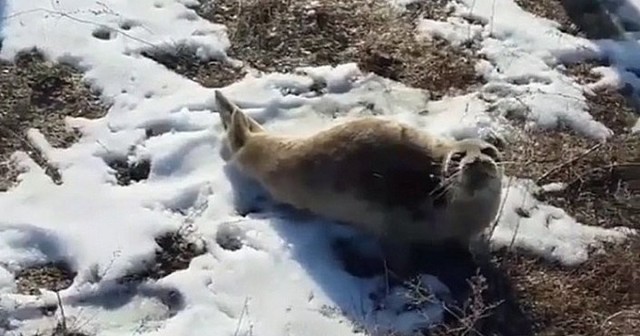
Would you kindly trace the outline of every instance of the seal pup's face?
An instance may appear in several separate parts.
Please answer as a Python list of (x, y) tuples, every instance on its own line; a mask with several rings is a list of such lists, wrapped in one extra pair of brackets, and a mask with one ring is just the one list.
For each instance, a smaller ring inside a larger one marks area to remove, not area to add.
[(480, 139), (466, 139), (454, 143), (445, 160), (443, 168), (443, 172), (446, 179), (446, 189), (456, 188), (455, 193), (461, 196), (460, 192), (472, 196), (478, 191), (490, 187), (499, 186), (501, 179), (502, 172), (498, 165), (501, 156), (499, 150), (494, 146)]

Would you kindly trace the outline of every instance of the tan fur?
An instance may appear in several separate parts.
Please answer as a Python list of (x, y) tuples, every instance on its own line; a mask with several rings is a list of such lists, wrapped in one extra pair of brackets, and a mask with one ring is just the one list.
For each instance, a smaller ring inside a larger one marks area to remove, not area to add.
[(499, 154), (496, 148), (481, 140), (450, 141), (431, 136), (401, 123), (373, 117), (365, 117), (337, 125), (308, 137), (280, 136), (267, 132), (217, 91), (216, 97), (232, 154), (231, 160), (240, 170), (260, 183), (275, 200), (354, 226), (391, 243), (437, 243), (448, 240), (459, 241), (466, 244), (486, 228), (496, 215), (500, 201), (501, 173), (494, 160)]

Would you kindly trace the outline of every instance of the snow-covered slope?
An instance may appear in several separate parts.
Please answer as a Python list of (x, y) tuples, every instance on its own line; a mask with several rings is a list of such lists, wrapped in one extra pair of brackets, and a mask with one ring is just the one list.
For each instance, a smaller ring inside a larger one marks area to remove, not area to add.
[[(221, 156), (221, 125), (212, 106), (213, 92), (139, 54), (154, 48), (193, 47), (200, 57), (224, 58), (229, 43), (224, 27), (201, 20), (189, 6), (198, 5), (196, 0), (118, 0), (90, 1), (8, 0), (2, 31), (5, 36), (0, 56), (9, 60), (20, 50), (36, 47), (50, 59), (74, 63), (85, 71), (85, 78), (112, 106), (107, 116), (97, 120), (69, 119), (69, 123), (81, 129), (85, 137), (69, 149), (51, 148), (36, 131), (31, 134), (53, 164), (60, 168), (64, 184), (55, 186), (38, 166), (22, 153), (15, 154), (26, 170), (16, 188), (0, 195), (0, 322), (0, 328), (26, 334), (52, 327), (56, 320), (40, 315), (37, 307), (57, 302), (52, 292), (38, 297), (15, 294), (12, 271), (35, 264), (63, 259), (79, 272), (72, 286), (60, 293), (67, 314), (86, 330), (102, 335), (144, 334), (151, 335), (293, 335), (350, 335), (387, 327), (405, 329), (440, 320), (442, 313), (440, 302), (425, 306), (421, 313), (402, 311), (401, 293), (390, 293), (386, 310), (376, 310), (369, 294), (379, 289), (383, 279), (359, 279), (345, 272), (330, 247), (335, 239), (356, 233), (317, 219), (302, 219), (276, 208), (242, 218), (235, 209), (255, 200), (255, 186), (242, 182), (225, 167)], [(490, 82), (476, 93), (429, 102), (423, 92), (361, 72), (353, 64), (305, 69), (309, 76), (276, 74), (251, 75), (221, 90), (274, 132), (309, 133), (337, 122), (325, 111), (328, 105), (345, 112), (336, 119), (355, 118), (363, 101), (381, 107), (384, 117), (397, 119), (445, 136), (505, 134), (504, 114), (516, 111), (526, 114), (531, 126), (555, 127), (560, 121), (591, 137), (606, 138), (612, 132), (589, 116), (581, 87), (558, 71), (559, 60), (584, 58), (602, 51), (594, 43), (559, 33), (554, 23), (534, 17), (519, 9), (512, 0), (459, 1), (456, 14), (472, 12), (485, 25), (472, 25), (454, 15), (447, 24), (424, 20), (420, 33), (437, 34), (456, 41), (471, 37), (480, 40), (489, 60), (477, 66)], [(588, 250), (604, 241), (622, 240), (628, 231), (591, 228), (578, 223), (561, 210), (534, 200), (524, 180), (506, 187), (504, 212), (492, 238), (495, 246), (515, 245), (571, 265), (588, 259)], [(193, 226), (209, 251), (193, 260), (188, 269), (143, 285), (131, 294), (112, 281), (139, 268), (154, 257), (154, 236), (179, 229), (197, 211)], [(152, 160), (148, 180), (120, 187), (105, 161), (117, 157)], [(282, 96), (282, 88), (306, 92), (315, 76), (327, 81), (329, 92), (321, 98), (309, 94)], [(238, 237), (244, 246), (235, 252), (221, 248), (215, 241), (220, 232)], [(425, 284), (446, 292), (434, 277), (424, 276)], [(518, 206), (530, 209), (531, 216), (523, 219), (515, 213)], [(145, 134), (148, 128), (165, 131), (151, 138)]]

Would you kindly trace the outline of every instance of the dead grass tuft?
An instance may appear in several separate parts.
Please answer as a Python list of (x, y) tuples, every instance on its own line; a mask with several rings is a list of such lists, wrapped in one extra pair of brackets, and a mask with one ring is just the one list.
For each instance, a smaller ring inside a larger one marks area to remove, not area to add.
[(606, 65), (604, 61), (598, 60), (588, 60), (578, 63), (568, 64), (565, 72), (568, 76), (572, 77), (577, 82), (582, 85), (596, 82), (597, 81), (603, 77), (598, 74), (592, 72), (592, 69), (598, 66), (602, 66)]
[(224, 0), (202, 9), (201, 15), (217, 23), (223, 23), (228, 27), (231, 46), (230, 55), (243, 60), (259, 70), (271, 72), (276, 71), (290, 72), (299, 66), (338, 64), (343, 62), (347, 53), (355, 54), (354, 40), (358, 36), (365, 34), (371, 26), (378, 25), (387, 18), (386, 8), (373, 1), (356, 1), (342, 2), (334, 1), (312, 2), (297, 0), (252, 0), (240, 2), (231, 0)]
[[(514, 176), (530, 178), (542, 184), (561, 181), (568, 185), (561, 191), (539, 195), (542, 200), (564, 209), (580, 222), (588, 225), (604, 227), (624, 226), (640, 229), (640, 136), (627, 134), (635, 119), (634, 112), (622, 92), (606, 89), (586, 98), (590, 112), (594, 118), (614, 131), (615, 135), (605, 142), (601, 143), (581, 137), (567, 130), (535, 131), (527, 133), (508, 149), (506, 161), (514, 162), (505, 166), (507, 173)], [(640, 262), (640, 238), (633, 238), (627, 244), (607, 247), (605, 254), (594, 256), (578, 268), (572, 269), (515, 253), (501, 253), (499, 263), (516, 285), (522, 302), (527, 302), (526, 311), (534, 318), (538, 335), (634, 335), (640, 324), (640, 292), (636, 290), (640, 275), (637, 266)], [(590, 71), (599, 62), (587, 62), (569, 66), (566, 73), (581, 84), (591, 83), (600, 79)]]
[[(585, 94), (590, 114), (598, 121), (602, 123), (617, 134), (628, 133), (635, 123), (637, 119), (637, 115), (632, 107), (631, 99), (625, 96), (621, 90), (616, 90), (612, 88), (606, 88), (595, 92), (594, 95)], [(588, 84), (596, 82), (601, 76), (590, 71), (595, 67), (603, 64), (596, 62), (585, 62), (583, 63), (568, 66), (567, 70), (567, 74), (576, 80), (579, 84)]]
[(218, 60), (203, 60), (195, 56), (195, 50), (185, 47), (180, 47), (175, 52), (163, 51), (158, 49), (154, 49), (142, 52), (142, 55), (151, 59), (163, 65), (169, 69), (198, 83), (205, 87), (222, 87), (227, 86), (241, 79), (245, 74), (243, 70), (238, 68), (233, 67), (229, 64)]
[[(640, 227), (640, 160), (640, 137), (628, 134), (636, 119), (634, 111), (622, 93), (609, 89), (598, 91), (595, 95), (586, 95), (589, 111), (594, 118), (613, 130), (615, 134), (604, 144), (578, 136), (569, 130), (533, 131), (525, 134), (514, 145), (510, 146), (506, 160), (513, 163), (505, 166), (507, 173), (514, 176), (534, 179), (541, 183), (558, 182), (567, 183), (567, 188), (561, 192), (542, 197), (552, 204), (563, 208), (580, 221), (588, 224), (609, 227), (621, 225), (632, 227)], [(569, 66), (566, 72), (582, 84), (592, 83), (600, 79), (590, 71), (599, 63), (593, 62)]]
[(411, 23), (397, 18), (394, 24), (382, 29), (374, 34), (369, 34), (360, 48), (358, 54), (358, 64), (361, 70), (369, 72), (401, 82), (409, 86), (425, 89), (429, 91), (433, 99), (438, 99), (447, 94), (458, 94), (470, 89), (481, 83), (483, 79), (474, 68), (478, 58), (471, 49), (461, 49), (452, 47), (448, 42), (440, 39), (435, 39), (431, 41), (423, 40), (417, 40)]
[(640, 262), (640, 240), (636, 240), (626, 245), (612, 248), (605, 254), (593, 257), (577, 269), (569, 269), (514, 254), (504, 255), (501, 260), (501, 267), (505, 269), (516, 284), (524, 302), (528, 303), (527, 310), (536, 317), (537, 323), (538, 335), (591, 335), (595, 336), (634, 335), (640, 324), (640, 293), (637, 289), (637, 284), (640, 279), (640, 270), (636, 267)]
[(69, 330), (60, 323), (58, 323), (52, 333), (51, 336), (88, 336), (90, 335), (81, 331)]
[(10, 161), (11, 154), (18, 150), (26, 152), (47, 171), (54, 181), (58, 179), (41, 154), (30, 144), (25, 135), (26, 131), (31, 128), (38, 128), (54, 147), (68, 147), (80, 137), (77, 131), (67, 129), (63, 118), (69, 116), (74, 117), (97, 118), (106, 114), (106, 108), (99, 103), (99, 97), (84, 84), (78, 71), (67, 65), (47, 63), (37, 51), (30, 51), (19, 55), (14, 63), (0, 62), (0, 191), (5, 191), (15, 183), (18, 172)]
[(39, 295), (41, 287), (52, 291), (59, 291), (68, 288), (72, 283), (76, 274), (66, 263), (61, 262), (32, 266), (21, 270), (14, 275), (18, 293), (30, 295)]
[[(583, 224), (605, 227), (624, 226), (640, 229), (640, 137), (622, 133), (614, 136), (606, 142), (601, 143), (578, 136), (567, 130), (551, 131), (533, 131), (526, 134), (517, 143), (509, 147), (506, 160), (514, 162), (505, 166), (507, 173), (514, 176), (530, 178), (542, 184), (553, 182), (563, 182), (567, 184), (565, 190), (539, 195), (542, 200), (564, 209)], [(640, 239), (635, 240), (625, 245), (608, 247), (606, 254), (593, 257), (575, 270), (514, 253), (500, 256), (501, 267), (507, 271), (517, 287), (523, 302), (527, 303), (526, 310), (535, 318), (538, 335), (630, 335), (637, 330), (640, 302), (640, 293), (635, 289), (640, 278), (640, 273), (636, 266), (640, 261)], [(589, 101), (592, 111), (607, 111), (613, 118), (601, 115), (595, 117), (607, 122), (607, 126), (619, 131), (623, 129), (615, 116), (623, 115), (629, 111), (627, 107), (619, 106), (617, 101), (600, 92), (600, 98)]]
[(137, 182), (145, 180), (148, 178), (151, 170), (151, 161), (147, 159), (143, 159), (135, 162), (129, 162), (125, 157), (120, 159), (115, 159), (108, 162), (108, 166), (115, 171), (115, 175), (118, 185), (123, 186), (129, 185), (133, 182)]
[(507, 161), (514, 162), (504, 166), (508, 175), (537, 180), (540, 184), (559, 182), (568, 184), (564, 190), (546, 195), (541, 195), (542, 199), (554, 205), (565, 209), (578, 220), (587, 224), (608, 227), (623, 225), (631, 227), (639, 227), (640, 219), (640, 198), (638, 194), (640, 187), (640, 136), (615, 136), (605, 143), (600, 143), (580, 137), (569, 132), (545, 131), (528, 133), (519, 143), (511, 146), (507, 155)]
[(443, 18), (447, 12), (446, 1), (421, 1), (409, 7), (408, 11), (401, 11), (384, 2), (371, 0), (310, 2), (301, 0), (252, 0), (240, 2), (232, 0), (215, 1), (215, 5), (201, 7), (200, 14), (214, 22), (224, 24), (228, 27), (231, 44), (230, 56), (243, 60), (258, 70), (270, 72), (292, 72), (296, 67), (327, 65), (356, 62), (363, 71), (373, 72), (382, 76), (401, 81), (408, 85), (431, 90), (435, 96), (440, 96), (452, 90), (465, 90), (481, 81), (474, 68), (476, 57), (471, 50), (455, 48), (443, 41), (418, 41), (415, 37), (415, 19), (420, 16)]
[(138, 282), (147, 279), (151, 279), (158, 280), (174, 272), (188, 268), (191, 260), (196, 257), (206, 252), (206, 250), (193, 243), (181, 232), (171, 232), (156, 238), (156, 243), (158, 246), (153, 263), (143, 270), (126, 276), (121, 279), (121, 282)]
[(620, 33), (620, 29), (607, 13), (602, 2), (595, 0), (514, 0), (520, 7), (538, 16), (552, 20), (557, 22), (561, 25), (560, 30), (570, 34), (593, 39), (598, 39), (615, 37)]
[(537, 16), (549, 19), (558, 22), (560, 25), (560, 31), (573, 35), (578, 35), (580, 32), (579, 26), (575, 25), (562, 4), (561, 0), (514, 0), (518, 5), (525, 10)]
[(588, 224), (609, 227), (622, 225), (630, 227), (640, 228), (640, 137), (625, 137), (623, 138), (616, 138), (595, 151), (593, 155), (588, 156), (565, 169), (561, 174), (567, 176), (568, 187), (558, 194), (548, 197), (549, 202), (567, 210), (578, 220)]
[[(449, 245), (437, 246), (413, 246), (411, 262), (413, 269), (410, 273), (416, 276), (420, 274), (429, 274), (436, 277), (449, 288), (450, 294), (437, 298), (444, 301), (445, 313), (444, 323), (435, 327), (429, 335), (447, 336), (470, 335), (532, 335), (533, 322), (525, 313), (512, 283), (503, 270), (492, 263), (476, 263), (468, 250)], [(388, 287), (404, 286), (409, 290), (408, 297), (410, 304), (406, 309), (419, 309), (424, 303), (437, 299), (436, 295), (425, 288), (413, 277), (399, 279), (388, 272), (380, 255), (365, 255), (348, 239), (334, 241), (333, 250), (347, 272), (354, 276), (366, 278), (383, 275), (388, 281)]]
[(469, 278), (468, 282), (470, 286), (471, 295), (461, 308), (448, 308), (448, 313), (453, 317), (452, 322), (438, 326), (431, 331), (432, 336), (447, 336), (470, 335), (481, 335), (484, 324), (486, 319), (490, 319), (496, 308), (502, 302), (487, 303), (487, 297), (486, 293), (489, 288), (488, 280), (479, 273), (474, 276)]

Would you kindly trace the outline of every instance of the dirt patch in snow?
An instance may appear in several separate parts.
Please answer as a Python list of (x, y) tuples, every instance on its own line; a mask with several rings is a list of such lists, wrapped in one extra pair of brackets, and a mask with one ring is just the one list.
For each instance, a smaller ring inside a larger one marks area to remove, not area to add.
[[(593, 256), (584, 264), (576, 268), (564, 267), (513, 252), (499, 254), (500, 267), (507, 272), (515, 285), (527, 312), (535, 322), (536, 335), (631, 335), (640, 322), (640, 297), (635, 289), (640, 273), (634, 265), (640, 262), (640, 239), (633, 237), (629, 242), (619, 245), (606, 247), (604, 255)], [(525, 134), (519, 143), (511, 146), (506, 160), (516, 162), (505, 167), (509, 174), (538, 181), (541, 185), (554, 182), (566, 183), (565, 189), (547, 193), (537, 196), (542, 200), (564, 209), (580, 222), (588, 225), (605, 227), (624, 226), (640, 229), (640, 137), (627, 134), (616, 135), (604, 143), (586, 139), (567, 130), (557, 131), (538, 131)], [(603, 110), (607, 110), (606, 106), (599, 106)], [(606, 99), (599, 102), (610, 102)]]
[[(602, 88), (590, 94), (585, 92), (590, 114), (598, 121), (602, 123), (617, 134), (624, 134), (629, 132), (634, 125), (639, 115), (633, 107), (633, 102), (628, 93), (633, 93), (625, 87), (621, 90), (617, 90), (613, 88)], [(595, 67), (603, 66), (602, 62), (591, 61), (568, 65), (566, 73), (580, 84), (589, 84), (597, 82), (602, 76), (592, 71)]]
[(640, 326), (640, 294), (637, 290), (637, 283), (640, 278), (640, 271), (637, 266), (640, 261), (640, 239), (627, 244), (608, 249), (606, 254), (593, 257), (584, 264), (575, 269), (569, 269), (556, 265), (550, 265), (546, 262), (510, 253), (500, 257), (501, 268), (505, 271), (515, 284), (526, 310), (536, 320), (535, 335), (553, 336), (568, 335), (588, 335), (613, 336), (634, 335)]
[(435, 98), (454, 91), (464, 91), (481, 82), (482, 78), (478, 76), (474, 68), (477, 57), (471, 48), (456, 48), (444, 41), (424, 41), (415, 39), (415, 24), (418, 17), (441, 19), (447, 15), (447, 1), (419, 1), (402, 10), (392, 7), (387, 2), (364, 0), (311, 2), (300, 0), (251, 0), (241, 2), (230, 0), (203, 3), (198, 13), (213, 22), (225, 24), (229, 29), (231, 44), (229, 55), (245, 62), (253, 68), (267, 72), (293, 72), (297, 67), (331, 65), (356, 62), (364, 72), (371, 72), (400, 81), (408, 85), (430, 90)]
[(570, 34), (593, 39), (610, 38), (616, 36), (620, 33), (620, 29), (612, 20), (602, 2), (597, 0), (514, 0), (519, 6), (535, 15), (555, 21), (560, 24), (560, 30)]
[(156, 49), (152, 49), (142, 52), (142, 55), (151, 59), (163, 65), (169, 69), (198, 83), (205, 87), (223, 87), (231, 84), (242, 78), (245, 74), (244, 70), (229, 63), (218, 60), (204, 60), (196, 56), (196, 51), (192, 48), (184, 47), (180, 47), (171, 51)]
[(149, 263), (148, 267), (140, 271), (127, 275), (120, 279), (121, 282), (138, 282), (147, 279), (158, 280), (174, 272), (188, 268), (192, 259), (206, 252), (206, 248), (198, 245), (191, 240), (183, 232), (170, 232), (156, 238), (157, 247), (154, 260)]
[(66, 263), (60, 262), (28, 267), (19, 271), (15, 275), (15, 279), (18, 293), (30, 295), (39, 295), (41, 288), (53, 291), (59, 291), (67, 288), (71, 285), (76, 274)]
[(0, 61), (0, 191), (5, 191), (15, 184), (18, 171), (10, 158), (15, 151), (23, 151), (29, 154), (32, 159), (41, 166), (56, 183), (60, 183), (60, 177), (55, 168), (48, 164), (42, 154), (30, 142), (24, 133), (32, 127), (40, 130), (53, 147), (68, 147), (80, 137), (79, 132), (68, 128), (65, 123), (65, 117), (97, 118), (106, 115), (107, 108), (100, 102), (98, 94), (83, 83), (81, 73), (69, 65), (49, 63), (36, 51), (29, 51), (19, 55), (13, 63)]

